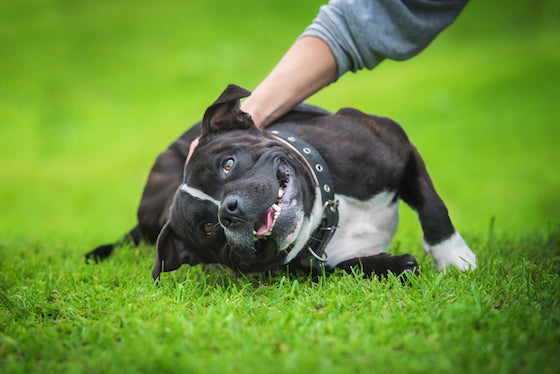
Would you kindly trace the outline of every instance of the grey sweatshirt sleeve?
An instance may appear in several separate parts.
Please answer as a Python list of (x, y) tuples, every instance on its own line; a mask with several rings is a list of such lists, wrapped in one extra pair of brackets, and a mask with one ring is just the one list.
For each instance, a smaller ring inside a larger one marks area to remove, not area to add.
[(419, 53), (435, 38), (437, 34), (453, 22), (469, 0), (331, 0), (327, 5), (323, 5), (314, 21), (301, 36), (316, 36), (325, 41), (334, 53), (338, 66), (338, 77), (349, 71), (356, 71), (365, 68), (372, 69), (384, 59), (405, 60)]

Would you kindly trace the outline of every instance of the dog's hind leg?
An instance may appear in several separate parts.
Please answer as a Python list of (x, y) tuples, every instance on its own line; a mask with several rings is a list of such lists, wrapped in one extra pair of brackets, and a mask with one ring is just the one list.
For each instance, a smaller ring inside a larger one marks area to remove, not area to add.
[(399, 191), (401, 198), (417, 212), (424, 235), (424, 251), (432, 255), (434, 266), (438, 269), (443, 269), (451, 264), (461, 270), (476, 269), (476, 257), (455, 229), (449, 217), (447, 208), (437, 193), (427, 172), (423, 161), (416, 149), (412, 147), (411, 154), (406, 166), (404, 180)]
[(141, 238), (140, 228), (137, 226), (132, 229), (132, 230), (119, 240), (117, 242), (100, 246), (89, 252), (84, 256), (87, 264), (91, 259), (97, 263), (109, 257), (116, 248), (126, 245), (137, 246), (140, 244)]

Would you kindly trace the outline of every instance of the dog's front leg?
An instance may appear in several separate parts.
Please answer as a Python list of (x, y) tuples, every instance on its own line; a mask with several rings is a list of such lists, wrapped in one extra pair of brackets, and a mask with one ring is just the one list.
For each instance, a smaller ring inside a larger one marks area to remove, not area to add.
[(476, 257), (456, 230), (450, 220), (446, 206), (437, 193), (427, 172), (424, 163), (416, 149), (413, 147), (411, 156), (406, 167), (404, 182), (400, 190), (400, 197), (417, 212), (424, 234), (424, 251), (431, 254), (436, 269), (445, 269), (449, 264), (463, 271), (476, 268)]
[(418, 263), (412, 255), (408, 254), (397, 256), (392, 256), (387, 253), (382, 253), (376, 255), (351, 259), (338, 264), (335, 268), (343, 270), (349, 273), (354, 269), (358, 270), (361, 269), (366, 277), (373, 275), (377, 276), (380, 278), (387, 277), (388, 273), (390, 272), (396, 275), (404, 273), (409, 273), (418, 274)]

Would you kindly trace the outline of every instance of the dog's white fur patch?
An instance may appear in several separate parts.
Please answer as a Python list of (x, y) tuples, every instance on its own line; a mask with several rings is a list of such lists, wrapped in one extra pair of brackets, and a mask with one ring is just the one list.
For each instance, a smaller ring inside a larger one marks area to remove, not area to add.
[(204, 201), (208, 201), (214, 204), (219, 207), (220, 205), (220, 201), (215, 199), (204, 192), (200, 190), (187, 185), (188, 184), (184, 183), (180, 185), (179, 190), (188, 194), (196, 198)]
[(460, 270), (463, 271), (476, 269), (476, 256), (469, 248), (463, 239), (456, 230), (449, 238), (435, 245), (430, 245), (425, 242), (423, 246), (426, 253), (430, 253), (433, 259), (434, 265), (436, 269), (444, 269), (450, 265), (454, 266)]
[(354, 258), (370, 256), (381, 253), (389, 246), (398, 226), (399, 221), (398, 202), (395, 198), (396, 192), (392, 191), (384, 191), (364, 201), (342, 195), (335, 195), (339, 202), (339, 223), (338, 228), (325, 251), (328, 258), (326, 263), (327, 267), (331, 268), (344, 261)]
[(302, 213), (302, 222), (296, 239), (293, 244), (293, 248), (289, 251), (283, 263), (287, 264), (296, 257), (298, 253), (302, 250), (309, 239), (312, 233), (320, 224), (322, 219), (323, 211), (320, 188), (316, 186), (315, 191), (316, 197), (309, 218), (304, 218)]

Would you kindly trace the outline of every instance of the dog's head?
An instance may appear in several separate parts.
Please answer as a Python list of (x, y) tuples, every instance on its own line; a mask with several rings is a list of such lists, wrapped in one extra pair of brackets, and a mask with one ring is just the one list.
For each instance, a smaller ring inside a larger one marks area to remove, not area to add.
[(255, 127), (249, 115), (239, 110), (240, 99), (249, 95), (248, 91), (236, 86), (230, 85), (206, 112), (202, 122), (202, 132), (199, 143), (185, 167), (184, 180), (176, 192), (169, 220), (160, 234), (157, 243), (157, 260), (152, 275), (158, 279), (160, 272), (175, 270), (184, 263), (219, 263), (244, 272), (264, 271), (284, 263), (289, 253), (295, 247), (305, 244), (312, 224), (309, 219), (314, 203), (316, 192), (313, 188), (309, 173), (301, 160), (279, 141), (265, 135)]

